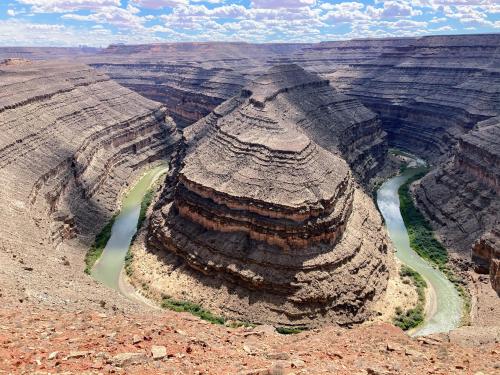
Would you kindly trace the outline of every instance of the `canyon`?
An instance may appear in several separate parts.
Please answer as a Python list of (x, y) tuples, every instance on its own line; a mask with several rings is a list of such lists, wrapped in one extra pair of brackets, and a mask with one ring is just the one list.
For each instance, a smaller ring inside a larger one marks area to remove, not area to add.
[[(500, 113), (500, 80), (498, 72), (500, 35), (496, 34), (477, 35), (435, 36), (415, 38), (397, 38), (357, 40), (298, 45), (262, 46), (256, 50), (252, 45), (232, 44), (226, 55), (219, 44), (192, 44), (190, 49), (183, 45), (159, 45), (155, 48), (140, 45), (122, 52), (120, 46), (109, 47), (104, 53), (110, 55), (129, 52), (131, 61), (143, 60), (140, 70), (111, 62), (96, 66), (123, 84), (145, 96), (161, 100), (162, 93), (168, 93), (167, 108), (174, 117), (181, 118), (181, 128), (204, 116), (276, 64), (295, 63), (329, 81), (336, 90), (355, 98), (379, 116), (390, 147), (400, 148), (416, 153), (438, 167), (418, 184), (415, 192), (418, 204), (446, 246), (463, 259), (469, 260), (474, 243), (483, 235), (498, 227), (498, 155), (499, 145), (497, 117)], [(151, 82), (160, 81), (161, 85), (153, 90)]]
[[(364, 352), (380, 361), (374, 369), (363, 361), (361, 373), (409, 373), (423, 367), (431, 373), (495, 373), (498, 369), (500, 302), (499, 182), (500, 136), (500, 34), (350, 40), (312, 44), (173, 43), (97, 48), (0, 48), (0, 120), (0, 202), (0, 300), (2, 304), (0, 332), (0, 368), (10, 372), (43, 370), (152, 372), (159, 370), (216, 373), (228, 368), (243, 373), (261, 365), (260, 373), (271, 373), (277, 365), (299, 374), (303, 371), (351, 373), (361, 364), (351, 354)], [(405, 149), (429, 161), (430, 172), (411, 187), (415, 202), (449, 252), (453, 267), (464, 279), (472, 295), (470, 325), (418, 343), (390, 325), (358, 326), (378, 315), (376, 306), (387, 302), (389, 285), (398, 277), (392, 247), (372, 197), (374, 187), (398, 168), (387, 155), (390, 148)], [(209, 327), (197, 318), (157, 310), (134, 302), (83, 274), (85, 254), (100, 231), (118, 211), (122, 197), (145, 171), (167, 162), (170, 168), (164, 185), (156, 191), (145, 222), (132, 247), (131, 283), (153, 300), (188, 300), (234, 321), (311, 330), (294, 337), (278, 335), (271, 326), (249, 328)], [(54, 325), (58, 318), (82, 328), (85, 321), (97, 323), (92, 341), (85, 341), (71, 329)], [(114, 363), (113, 356), (134, 351), (142, 353), (140, 363)], [(164, 362), (154, 362), (150, 343), (168, 347)], [(329, 335), (345, 336), (361, 350), (346, 350)], [(66, 356), (56, 362), (39, 342), (52, 345)], [(213, 363), (214, 355), (231, 354), (229, 363)], [(458, 363), (459, 353), (483, 361)], [(382, 356), (401, 366), (384, 367)], [(105, 350), (104, 355), (91, 348), (97, 341)], [(129, 337), (131, 325), (141, 340)], [(409, 349), (393, 348), (395, 340)], [(36, 330), (25, 335), (24, 326)], [(307, 349), (298, 341), (312, 342)], [(87, 352), (72, 358), (75, 350)], [(324, 352), (325, 345), (336, 349)]]
[(77, 310), (79, 303), (99, 300), (98, 294), (93, 291), (89, 280), (80, 276), (84, 257), (96, 234), (117, 210), (121, 195), (128, 185), (147, 168), (162, 160), (166, 160), (179, 137), (175, 125), (167, 116), (164, 107), (120, 86), (105, 75), (83, 64), (60, 62), (33, 62), (22, 60), (11, 60), (0, 65), (1, 85), (0, 110), (0, 172), (2, 179), (0, 194), (2, 209), (0, 234), (2, 251), (0, 255), (2, 266), (0, 272), (2, 301), (65, 305)]
[[(143, 268), (139, 283), (180, 300), (182, 296), (230, 319), (283, 326), (311, 327), (327, 321), (345, 325), (363, 322), (371, 315), (370, 306), (378, 300), (386, 287), (390, 257), (381, 219), (369, 197), (357, 183), (354, 174), (364, 181), (380, 170), (387, 148), (385, 135), (375, 114), (353, 99), (334, 91), (327, 81), (293, 64), (274, 67), (241, 91), (241, 95), (226, 101), (205, 118), (184, 129), (185, 148), (183, 157), (174, 161), (171, 173), (176, 176), (167, 187), (151, 219), (146, 248), (166, 264), (158, 272)], [(182, 286), (176, 281), (177, 277), (189, 279)], [(135, 262), (140, 257), (133, 252)]]

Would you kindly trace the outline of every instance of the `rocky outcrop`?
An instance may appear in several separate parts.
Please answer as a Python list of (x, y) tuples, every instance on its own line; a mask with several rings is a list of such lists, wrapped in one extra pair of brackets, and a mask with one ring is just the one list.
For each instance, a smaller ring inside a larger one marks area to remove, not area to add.
[[(147, 240), (148, 248), (164, 262), (163, 285), (169, 284), (161, 293), (186, 298), (200, 303), (211, 310), (239, 319), (291, 326), (314, 326), (327, 321), (346, 325), (361, 322), (370, 316), (370, 307), (380, 296), (387, 282), (387, 245), (380, 218), (370, 199), (358, 186), (350, 168), (354, 169), (361, 179), (370, 177), (378, 169), (386, 148), (383, 132), (375, 115), (353, 99), (335, 92), (326, 81), (294, 65), (284, 65), (272, 69), (234, 97), (218, 107), (207, 117), (184, 130), (186, 142), (185, 156), (180, 153), (162, 199), (153, 215)], [(177, 272), (190, 281), (179, 285), (174, 282)]]
[(472, 257), (475, 267), (475, 271), (479, 273), (489, 274), (493, 289), (500, 295), (500, 231), (496, 228), (482, 236), (474, 245), (472, 249)]
[(483, 234), (498, 225), (500, 205), (498, 198), (498, 184), (500, 173), (500, 122), (498, 117), (479, 123), (476, 129), (461, 137), (451, 157), (444, 163), (428, 174), (422, 181), (416, 190), (416, 197), (419, 205), (427, 216), (431, 220), (448, 247), (459, 253), (465, 254), (469, 253), (472, 246)]
[[(173, 122), (166, 117), (166, 111), (160, 104), (146, 99), (114, 82), (107, 76), (85, 65), (68, 63), (43, 62), (0, 65), (0, 174), (2, 182), (0, 189), (1, 214), (0, 225), (2, 268), (1, 283), (17, 285), (9, 291), (14, 294), (30, 288), (36, 295), (51, 283), (48, 295), (61, 297), (69, 280), (73, 283), (85, 282), (82, 273), (83, 258), (96, 233), (102, 228), (117, 209), (120, 195), (147, 165), (167, 161), (178, 136)], [(78, 273), (74, 274), (68, 270), (51, 282), (51, 272), (44, 271), (57, 267), (60, 257), (65, 257), (64, 263), (76, 269)], [(38, 279), (27, 278), (19, 270), (29, 259), (30, 267), (43, 267), (32, 275)], [(17, 263), (21, 256), (24, 263)]]

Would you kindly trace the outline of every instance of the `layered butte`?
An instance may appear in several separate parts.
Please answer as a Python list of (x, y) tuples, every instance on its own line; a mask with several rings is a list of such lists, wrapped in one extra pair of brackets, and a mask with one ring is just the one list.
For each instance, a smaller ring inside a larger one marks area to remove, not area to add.
[(371, 315), (370, 308), (385, 288), (388, 276), (386, 240), (379, 216), (370, 199), (357, 185), (352, 169), (363, 178), (376, 171), (387, 147), (383, 132), (375, 115), (356, 101), (334, 91), (328, 82), (294, 65), (277, 66), (213, 111), (209, 116), (184, 130), (186, 148), (177, 157), (167, 186), (152, 218), (147, 239), (148, 250), (158, 256), (162, 267), (149, 269), (155, 276), (152, 287), (167, 295), (199, 302), (208, 309), (236, 319), (290, 326), (312, 326), (327, 322), (350, 324), (361, 322)]
[[(173, 122), (167, 118), (164, 107), (120, 86), (105, 75), (85, 65), (59, 62), (35, 62), (12, 60), (0, 65), (0, 199), (2, 210), (0, 217), (0, 241), (1, 285), (13, 286), (6, 289), (7, 298), (20, 294), (20, 301), (27, 298), (53, 303), (63, 303), (84, 281), (83, 258), (95, 235), (106, 223), (118, 207), (120, 195), (142, 170), (151, 164), (166, 161), (178, 136)], [(87, 293), (92, 294), (92, 288), (86, 288)], [(54, 272), (60, 275), (53, 279)]]

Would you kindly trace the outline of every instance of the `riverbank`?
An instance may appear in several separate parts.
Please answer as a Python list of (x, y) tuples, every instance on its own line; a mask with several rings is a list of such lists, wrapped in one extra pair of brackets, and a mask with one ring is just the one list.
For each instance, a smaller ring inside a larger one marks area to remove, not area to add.
[(433, 267), (419, 256), (411, 247), (409, 235), (400, 211), (399, 190), (407, 181), (425, 170), (424, 164), (416, 158), (414, 164), (410, 165), (399, 174), (382, 184), (377, 193), (377, 205), (384, 218), (389, 235), (396, 248), (396, 256), (404, 263), (419, 273), (423, 277), (430, 289), (427, 294), (426, 313), (426, 320), (411, 333), (415, 335), (422, 335), (440, 332), (446, 332), (458, 326), (462, 316), (462, 302), (454, 286), (443, 273)]
[[(120, 212), (116, 215), (110, 230), (105, 232), (109, 237), (100, 257), (96, 261), (90, 272), (93, 278), (111, 288), (119, 291), (119, 282), (126, 254), (137, 229), (139, 221), (144, 220), (145, 216), (144, 198), (148, 193), (152, 185), (160, 176), (166, 172), (166, 165), (159, 165), (143, 174), (128, 192), (124, 196)], [(151, 200), (151, 196), (147, 199)]]

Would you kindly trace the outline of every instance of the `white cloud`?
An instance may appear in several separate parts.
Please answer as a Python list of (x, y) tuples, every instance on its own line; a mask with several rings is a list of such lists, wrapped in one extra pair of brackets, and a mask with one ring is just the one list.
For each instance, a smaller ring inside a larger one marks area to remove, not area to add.
[(7, 11), (7, 15), (12, 17), (16, 15), (16, 12), (12, 9), (8, 9)]
[(289, 8), (297, 8), (309, 6), (313, 6), (316, 4), (316, 0), (254, 0), (250, 3), (252, 8), (268, 9)]
[(103, 6), (120, 6), (121, 4), (120, 0), (18, 0), (19, 3), (31, 6), (31, 11), (37, 13), (62, 13), (80, 10), (90, 10), (97, 9)]
[(138, 7), (143, 8), (151, 9), (172, 8), (182, 5), (186, 5), (190, 4), (188, 0), (131, 0), (130, 4), (132, 4)]
[(60, 18), (81, 21), (88, 21), (98, 23), (109, 24), (114, 25), (119, 27), (136, 29), (143, 28), (143, 23), (147, 20), (143, 17), (137, 16), (134, 8), (130, 9), (125, 9), (117, 7), (101, 7), (96, 11), (88, 15), (72, 14), (65, 14)]

